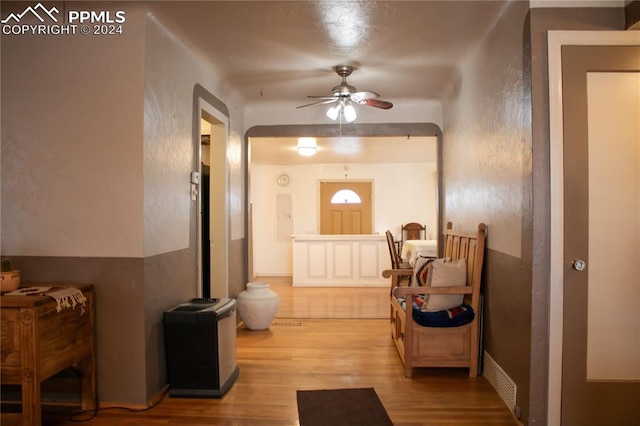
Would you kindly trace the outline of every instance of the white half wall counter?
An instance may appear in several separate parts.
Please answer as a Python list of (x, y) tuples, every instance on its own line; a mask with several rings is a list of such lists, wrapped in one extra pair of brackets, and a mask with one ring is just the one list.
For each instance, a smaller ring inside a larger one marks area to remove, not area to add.
[(293, 249), (293, 287), (381, 287), (389, 285), (389, 280), (382, 277), (382, 271), (391, 267), (390, 258), (385, 237), (381, 235), (293, 235), (292, 239)]

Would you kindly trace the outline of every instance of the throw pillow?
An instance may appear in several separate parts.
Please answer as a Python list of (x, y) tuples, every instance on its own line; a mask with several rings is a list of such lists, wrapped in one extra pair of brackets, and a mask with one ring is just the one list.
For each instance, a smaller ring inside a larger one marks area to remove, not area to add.
[[(465, 258), (452, 261), (445, 261), (448, 259), (438, 259), (430, 263), (426, 285), (430, 287), (448, 287), (465, 286), (467, 275)], [(461, 305), (463, 301), (464, 295), (446, 295), (430, 294), (421, 309), (425, 312), (435, 312), (452, 308)]]
[(423, 286), (427, 285), (427, 280), (429, 268), (430, 263), (434, 260), (432, 258), (418, 257), (415, 261), (413, 269), (413, 274), (410, 285), (413, 286)]

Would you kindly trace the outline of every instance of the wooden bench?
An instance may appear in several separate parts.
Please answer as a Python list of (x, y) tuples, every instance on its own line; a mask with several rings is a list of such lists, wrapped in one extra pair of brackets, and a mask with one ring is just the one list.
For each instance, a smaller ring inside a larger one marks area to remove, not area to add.
[[(478, 225), (477, 232), (470, 234), (454, 231), (450, 221), (444, 234), (444, 257), (452, 260), (465, 259), (467, 277), (466, 286), (448, 287), (396, 286), (391, 294), (391, 335), (405, 368), (405, 377), (411, 377), (413, 367), (469, 367), (469, 376), (478, 376), (480, 305), (481, 278), (487, 226), (482, 223)], [(412, 306), (412, 296), (426, 294), (464, 294), (464, 303), (471, 306), (476, 316), (469, 324), (453, 327), (429, 327), (416, 323), (411, 312)], [(383, 271), (382, 276), (393, 280), (395, 276), (410, 274), (413, 270), (394, 269)], [(399, 297), (406, 298), (407, 313), (398, 301)]]

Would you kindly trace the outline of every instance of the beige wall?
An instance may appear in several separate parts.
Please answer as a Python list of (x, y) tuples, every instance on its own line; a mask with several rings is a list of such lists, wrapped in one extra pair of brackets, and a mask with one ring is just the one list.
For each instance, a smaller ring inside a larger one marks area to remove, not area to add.
[(188, 248), (190, 241), (190, 213), (195, 202), (191, 200), (189, 171), (193, 169), (193, 160), (197, 154), (192, 139), (192, 98), (186, 95), (192, 92), (194, 82), (198, 81), (197, 72), (203, 65), (186, 52), (182, 52), (183, 47), (173, 39), (171, 34), (153, 19), (149, 19), (146, 29), (145, 42), (144, 131), (144, 234), (144, 255), (148, 256)]
[(144, 46), (144, 14), (136, 8), (129, 8), (124, 34), (118, 37), (69, 35), (48, 36), (30, 35), (2, 35), (2, 246), (2, 253), (10, 255), (104, 257), (114, 256), (143, 257), (143, 222), (131, 218), (142, 218), (142, 135), (144, 72), (143, 52)]
[(486, 38), (462, 64), (461, 86), (453, 91), (445, 109), (444, 138), (445, 201), (447, 218), (459, 226), (471, 229), (479, 222), (484, 222), (489, 226), (490, 236), (487, 240), (487, 247), (515, 257), (521, 257), (523, 217), (527, 208), (529, 194), (525, 194), (531, 174), (530, 108), (525, 88), (522, 54), (523, 44), (523, 29), (527, 5), (521, 2), (510, 7)]

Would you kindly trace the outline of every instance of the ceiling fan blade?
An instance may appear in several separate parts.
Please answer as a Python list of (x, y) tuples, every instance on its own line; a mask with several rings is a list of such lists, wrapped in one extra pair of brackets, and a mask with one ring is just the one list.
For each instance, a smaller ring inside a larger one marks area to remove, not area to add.
[[(394, 106), (391, 102), (378, 99), (380, 95), (372, 91), (357, 91), (356, 87), (350, 86), (345, 79), (353, 72), (353, 67), (348, 65), (341, 65), (334, 67), (334, 71), (342, 78), (342, 82), (331, 90), (332, 96), (307, 96), (307, 97), (318, 101), (296, 107), (301, 108), (309, 106), (333, 103), (338, 101), (338, 106), (344, 108), (343, 113), (355, 116), (351, 107), (351, 102), (362, 105), (383, 109), (389, 109)], [(332, 116), (339, 113), (337, 108), (330, 108), (327, 114), (329, 118), (336, 119)], [(350, 122), (353, 120), (346, 120)]]
[(336, 98), (332, 98), (328, 100), (323, 100), (307, 104), (295, 107), (297, 108), (297, 109), (310, 106), (316, 105), (327, 104), (332, 103), (337, 101), (337, 99)]
[(336, 96), (315, 96), (309, 95), (308, 98), (315, 99), (332, 99), (336, 100), (339, 98)]
[(387, 101), (376, 99), (364, 99), (357, 101), (358, 104), (370, 106), (383, 109), (389, 109), (393, 107), (392, 103)]
[(380, 96), (378, 93), (371, 91), (363, 91), (359, 92), (351, 93), (351, 97), (354, 101), (359, 102), (360, 100), (367, 99), (377, 98)]

